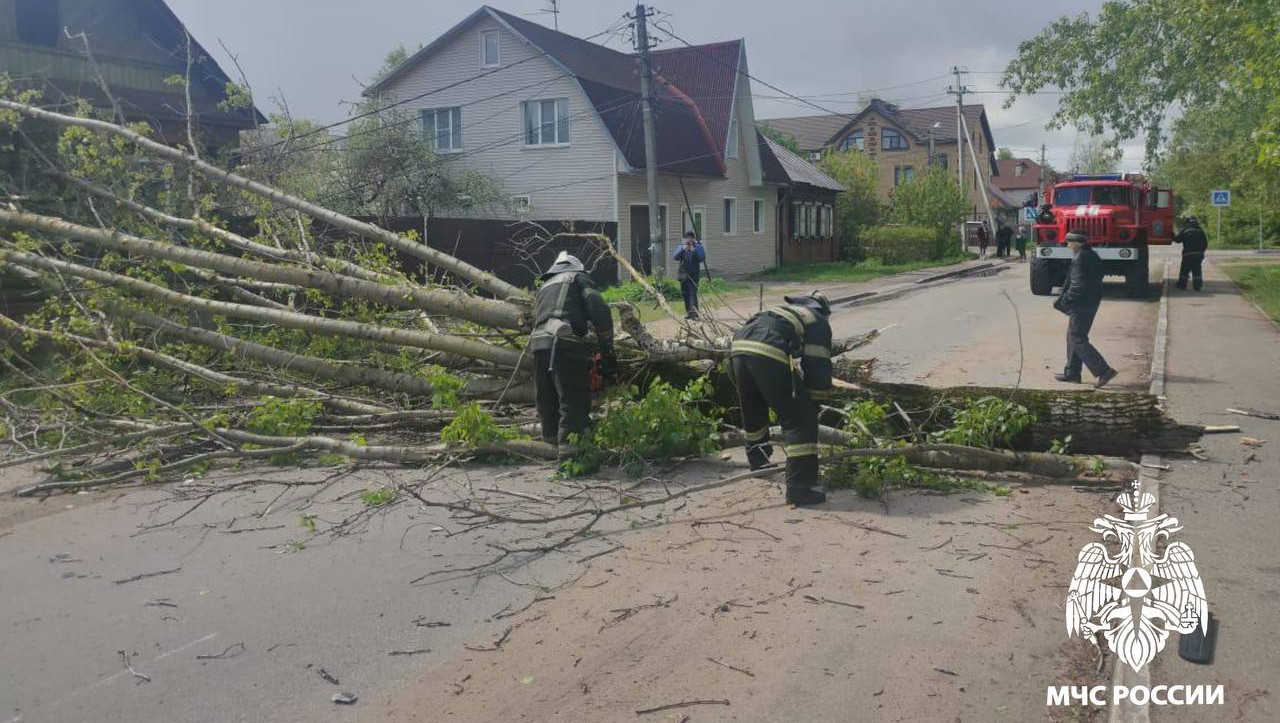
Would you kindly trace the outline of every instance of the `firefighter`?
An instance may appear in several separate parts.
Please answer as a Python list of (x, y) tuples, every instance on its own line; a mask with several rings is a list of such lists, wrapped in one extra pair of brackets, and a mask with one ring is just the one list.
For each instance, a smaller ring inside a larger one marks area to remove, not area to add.
[(535, 364), (535, 393), (543, 441), (558, 445), (561, 458), (571, 457), (575, 451), (569, 442), (569, 434), (583, 434), (588, 429), (591, 397), (590, 380), (594, 357), (587, 335), (589, 325), (594, 329), (601, 359), (600, 372), (605, 380), (611, 380), (616, 373), (617, 363), (613, 347), (613, 324), (610, 310), (578, 258), (562, 251), (544, 276), (535, 301), (535, 323), (530, 338)]
[[(772, 452), (769, 431), (769, 410), (773, 410), (782, 428), (786, 467), (786, 503), (800, 505), (816, 505), (827, 499), (818, 486), (818, 401), (829, 398), (832, 382), (830, 308), (827, 298), (818, 290), (808, 295), (784, 297), (786, 305), (770, 308), (753, 316), (735, 335), (731, 347), (731, 368), (738, 390), (749, 465), (754, 470), (768, 465)], [(794, 358), (800, 358), (799, 369), (795, 368)]]
[(1040, 210), (1037, 216), (1037, 222), (1041, 224), (1055, 224), (1056, 220), (1052, 208), (1052, 204), (1048, 203), (1045, 203), (1040, 206)]
[(1202, 265), (1207, 247), (1207, 238), (1195, 216), (1187, 216), (1182, 221), (1182, 228), (1174, 238), (1174, 242), (1182, 244), (1181, 262), (1177, 284), (1178, 289), (1186, 290), (1189, 276), (1193, 278), (1193, 288), (1197, 291), (1201, 290), (1203, 285)]

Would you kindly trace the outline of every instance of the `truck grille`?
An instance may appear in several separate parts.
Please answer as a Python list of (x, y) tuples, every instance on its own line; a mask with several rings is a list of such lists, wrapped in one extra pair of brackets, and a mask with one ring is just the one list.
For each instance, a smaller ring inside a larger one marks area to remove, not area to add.
[(1104, 217), (1067, 217), (1066, 222), (1066, 233), (1079, 230), (1087, 234), (1092, 241), (1098, 239), (1105, 240), (1109, 239), (1109, 219)]

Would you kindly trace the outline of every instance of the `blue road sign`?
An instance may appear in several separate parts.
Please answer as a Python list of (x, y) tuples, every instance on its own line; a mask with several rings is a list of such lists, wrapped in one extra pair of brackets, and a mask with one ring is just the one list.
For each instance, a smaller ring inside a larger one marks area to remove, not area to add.
[(1211, 202), (1213, 206), (1220, 207), (1231, 206), (1231, 192), (1228, 190), (1213, 190), (1211, 193)]
[(1035, 224), (1038, 212), (1037, 209), (1030, 207), (1023, 207), (1021, 221), (1025, 224)]

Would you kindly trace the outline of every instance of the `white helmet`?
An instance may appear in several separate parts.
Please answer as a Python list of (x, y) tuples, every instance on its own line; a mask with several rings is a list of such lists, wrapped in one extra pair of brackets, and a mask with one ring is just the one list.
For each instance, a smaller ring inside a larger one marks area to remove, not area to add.
[(584, 271), (584, 267), (581, 261), (576, 257), (566, 251), (561, 251), (551, 266), (543, 275), (544, 278), (560, 273), (574, 271), (580, 272)]

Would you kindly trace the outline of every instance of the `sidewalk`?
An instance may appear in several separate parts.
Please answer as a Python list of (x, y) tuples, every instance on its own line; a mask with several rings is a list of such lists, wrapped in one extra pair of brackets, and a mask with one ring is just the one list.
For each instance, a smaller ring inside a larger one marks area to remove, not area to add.
[(1192, 547), (1212, 614), (1219, 622), (1215, 659), (1210, 666), (1193, 665), (1178, 657), (1176, 635), (1153, 665), (1152, 684), (1224, 684), (1226, 704), (1219, 709), (1169, 706), (1151, 710), (1152, 721), (1280, 721), (1280, 691), (1271, 691), (1280, 679), (1280, 648), (1275, 641), (1275, 631), (1280, 628), (1280, 608), (1274, 600), (1280, 585), (1280, 566), (1274, 556), (1280, 544), (1280, 526), (1274, 516), (1280, 505), (1280, 422), (1232, 414), (1227, 407), (1280, 412), (1280, 333), (1238, 290), (1212, 261), (1205, 268), (1206, 283), (1202, 293), (1173, 290), (1170, 300), (1167, 391), (1170, 411), (1178, 420), (1211, 425), (1239, 425), (1240, 433), (1206, 435), (1201, 443), (1209, 460), (1175, 459), (1160, 481), (1161, 511), (1177, 517), (1185, 528), (1172, 537)]
[[(825, 293), (833, 306), (844, 304), (856, 305), (895, 298), (911, 291), (926, 288), (928, 283), (1004, 265), (1017, 263), (1016, 259), (1001, 259), (989, 258), (985, 260), (971, 260), (948, 265), (896, 274), (862, 282), (756, 282), (758, 291), (754, 293), (722, 296), (702, 293), (701, 300), (711, 308), (704, 309), (703, 317), (736, 326), (744, 319), (764, 308), (783, 304), (785, 296), (807, 294), (816, 288)], [(675, 334), (677, 323), (670, 319), (663, 318), (649, 323), (650, 330), (663, 335)], [(684, 309), (679, 302), (672, 302), (672, 308), (678, 313)]]

